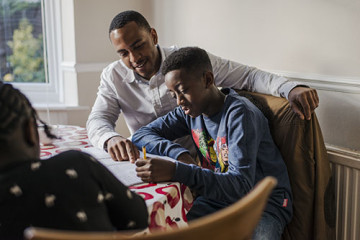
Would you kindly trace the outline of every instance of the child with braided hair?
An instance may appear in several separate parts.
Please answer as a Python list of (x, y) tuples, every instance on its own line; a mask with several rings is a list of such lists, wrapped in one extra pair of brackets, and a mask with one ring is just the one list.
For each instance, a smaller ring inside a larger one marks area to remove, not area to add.
[[(31, 226), (72, 230), (93, 231), (109, 231), (127, 229), (143, 229), (147, 227), (148, 212), (143, 199), (131, 191), (114, 177), (109, 171), (89, 155), (76, 151), (70, 151), (59, 154), (47, 160), (39, 160), (40, 151), (37, 124), (38, 118), (36, 112), (26, 97), (18, 90), (14, 88), (9, 84), (5, 84), (0, 81), (0, 239), (23, 239), (23, 232), (25, 228)], [(44, 123), (45, 132), (49, 133)]]

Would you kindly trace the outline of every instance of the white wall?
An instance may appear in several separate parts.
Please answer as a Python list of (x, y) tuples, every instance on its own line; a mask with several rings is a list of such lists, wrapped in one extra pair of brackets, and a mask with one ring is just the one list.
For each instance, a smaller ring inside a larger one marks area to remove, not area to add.
[(312, 73), (345, 77), (360, 77), (360, 49), (359, 45), (360, 33), (360, 0), (319, 0), (315, 1), (311, 0), (296, 1), (282, 0), (193, 0), (154, 0), (154, 8), (155, 24), (160, 36), (160, 42), (165, 44), (196, 45), (203, 47), (216, 54), (265, 69), (274, 70), (283, 70), (302, 73)]
[[(78, 97), (76, 104), (89, 107), (88, 111), (83, 111), (83, 115), (71, 120), (70, 124), (84, 125), (88, 114), (95, 98), (101, 70), (108, 63), (117, 58), (108, 39), (108, 27), (112, 18), (120, 11), (131, 9), (140, 11), (157, 30), (160, 44), (166, 46), (175, 44), (179, 46), (199, 46), (217, 55), (299, 80), (318, 89), (320, 97), (320, 106), (316, 111), (322, 128), (326, 143), (360, 152), (360, 125), (358, 121), (360, 117), (359, 97), (360, 91), (360, 0), (319, 0), (315, 1), (261, 0), (139, 0), (62, 0), (62, 4), (71, 6), (69, 11), (73, 11), (73, 36), (66, 44), (76, 49), (63, 47), (72, 52), (65, 54), (64, 65), (73, 67), (64, 69), (73, 78), (68, 84), (75, 86)], [(124, 134), (129, 134), (122, 121), (118, 130)]]

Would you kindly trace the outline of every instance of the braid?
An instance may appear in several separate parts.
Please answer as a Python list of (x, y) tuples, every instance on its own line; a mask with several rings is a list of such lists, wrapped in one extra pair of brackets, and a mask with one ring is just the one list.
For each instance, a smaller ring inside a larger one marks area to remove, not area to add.
[(61, 137), (59, 137), (51, 133), (50, 128), (45, 122), (37, 117), (37, 113), (36, 116), (36, 117), (38, 121), (42, 124), (43, 124), (44, 131), (47, 137), (51, 139), (61, 139)]
[(0, 135), (6, 135), (12, 132), (18, 125), (21, 121), (22, 118), (28, 118), (32, 116), (35, 111), (32, 107), (30, 103), (27, 99), (19, 90), (15, 89), (9, 84), (2, 84), (0, 91)]
[(22, 119), (28, 119), (32, 117), (36, 120), (38, 120), (44, 125), (45, 132), (49, 138), (58, 138), (50, 133), (48, 126), (43, 121), (39, 120), (37, 114), (35, 110), (25, 95), (21, 93), (18, 89), (13, 88), (12, 84), (5, 84), (0, 81), (0, 139), (4, 138), (15, 130), (18, 126)]

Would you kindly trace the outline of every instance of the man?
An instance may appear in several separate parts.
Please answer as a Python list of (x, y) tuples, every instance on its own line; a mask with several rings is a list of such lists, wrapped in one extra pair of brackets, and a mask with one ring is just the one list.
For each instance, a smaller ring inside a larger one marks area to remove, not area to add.
[[(277, 178), (278, 184), (273, 191), (252, 239), (280, 239), (285, 225), (290, 222), (292, 214), (292, 198), (289, 180), (286, 167), (280, 153), (272, 139), (267, 119), (258, 108), (247, 99), (238, 95), (234, 90), (226, 88), (220, 90), (215, 86), (211, 63), (206, 51), (195, 47), (189, 47), (177, 50), (166, 59), (163, 65), (162, 72), (165, 76), (165, 83), (176, 100), (179, 107), (136, 131), (132, 138), (134, 144), (138, 147), (145, 146), (148, 152), (159, 155), (167, 156), (179, 160), (174, 162), (167, 160), (155, 158), (145, 160), (141, 159), (136, 160), (137, 174), (143, 181), (150, 182), (175, 181), (184, 184), (199, 194), (187, 215), (189, 221), (212, 213), (226, 207), (240, 199), (250, 191), (258, 181), (267, 176), (273, 176)], [(201, 167), (194, 164), (183, 164), (192, 160), (188, 151), (170, 140), (176, 139), (187, 135), (191, 136), (198, 153)], [(227, 149), (226, 160), (223, 156), (223, 149)]]
[[(171, 96), (164, 83), (164, 78), (160, 72), (163, 61), (178, 47), (163, 48), (158, 45), (158, 37), (155, 29), (150, 27), (149, 23), (140, 13), (133, 11), (124, 11), (115, 16), (110, 25), (109, 34), (111, 42), (121, 59), (112, 63), (102, 72), (98, 95), (87, 122), (88, 136), (94, 146), (105, 149), (114, 160), (128, 160), (135, 161), (140, 154), (131, 141), (119, 135), (114, 129), (115, 123), (120, 113), (123, 113), (127, 125), (132, 135), (138, 129), (160, 116), (164, 115), (176, 107), (176, 102)], [(310, 119), (311, 114), (318, 105), (318, 98), (316, 90), (300, 86), (281, 77), (250, 67), (226, 60), (220, 58), (208, 53), (212, 64), (216, 87), (231, 87), (280, 96), (288, 98), (294, 111), (303, 119)]]

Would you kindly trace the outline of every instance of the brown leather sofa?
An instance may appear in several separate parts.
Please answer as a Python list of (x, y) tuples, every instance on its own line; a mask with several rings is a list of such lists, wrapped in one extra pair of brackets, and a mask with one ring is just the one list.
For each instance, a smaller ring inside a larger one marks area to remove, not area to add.
[(335, 239), (335, 226), (336, 220), (335, 216), (336, 212), (335, 205), (335, 188), (321, 130), (315, 112), (312, 116), (311, 120), (301, 120), (291, 109), (289, 103), (286, 99), (262, 94), (236, 90), (241, 95), (247, 98), (255, 104), (264, 114), (268, 119), (271, 132), (274, 140), (281, 152), (287, 167), (293, 194), (293, 218), (284, 231), (283, 240), (296, 239), (300, 240), (321, 239), (328, 240)]

